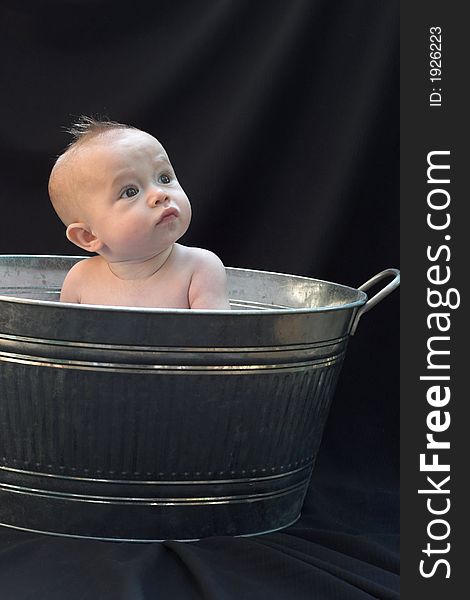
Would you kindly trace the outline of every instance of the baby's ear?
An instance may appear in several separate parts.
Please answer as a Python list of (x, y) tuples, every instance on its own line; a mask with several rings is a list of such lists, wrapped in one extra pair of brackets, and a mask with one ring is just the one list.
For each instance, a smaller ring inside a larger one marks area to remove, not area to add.
[(103, 243), (93, 234), (85, 223), (72, 223), (67, 227), (66, 236), (72, 243), (85, 250), (91, 252), (99, 252), (103, 245)]

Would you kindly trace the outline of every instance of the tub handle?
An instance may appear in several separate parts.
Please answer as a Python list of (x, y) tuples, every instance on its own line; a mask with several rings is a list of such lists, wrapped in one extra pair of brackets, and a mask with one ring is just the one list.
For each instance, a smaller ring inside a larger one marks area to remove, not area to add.
[(369, 299), (358, 311), (351, 328), (350, 335), (354, 335), (361, 316), (372, 308), (400, 285), (400, 271), (393, 268), (389, 268), (377, 274), (359, 287), (358, 290), (365, 292), (375, 285), (380, 281), (385, 278), (393, 276), (394, 278), (391, 282)]

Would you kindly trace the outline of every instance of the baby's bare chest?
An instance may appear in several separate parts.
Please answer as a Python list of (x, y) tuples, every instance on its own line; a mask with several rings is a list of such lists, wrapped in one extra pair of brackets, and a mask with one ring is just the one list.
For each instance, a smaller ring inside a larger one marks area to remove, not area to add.
[(123, 280), (116, 277), (111, 273), (93, 277), (84, 282), (81, 291), (81, 304), (99, 304), (119, 306), (149, 307), (160, 308), (189, 308), (188, 294), (191, 278), (191, 273), (185, 271), (176, 273), (171, 272), (160, 272), (145, 280)]

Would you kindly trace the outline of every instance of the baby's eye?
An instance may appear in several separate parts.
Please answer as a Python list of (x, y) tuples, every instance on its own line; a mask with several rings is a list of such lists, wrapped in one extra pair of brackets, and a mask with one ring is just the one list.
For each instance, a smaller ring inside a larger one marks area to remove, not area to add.
[(138, 194), (139, 192), (138, 188), (134, 187), (135, 186), (131, 186), (122, 191), (120, 198), (130, 198)]
[(169, 175), (165, 174), (161, 174), (158, 179), (158, 182), (164, 184), (168, 184), (171, 182), (171, 178)]

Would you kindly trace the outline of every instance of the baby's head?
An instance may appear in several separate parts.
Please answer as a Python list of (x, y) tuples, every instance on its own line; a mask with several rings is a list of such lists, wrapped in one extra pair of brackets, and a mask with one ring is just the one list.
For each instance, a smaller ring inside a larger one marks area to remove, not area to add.
[(49, 181), (49, 193), (54, 209), (67, 228), (66, 234), (68, 239), (81, 248), (101, 254), (108, 261), (144, 260), (162, 252), (179, 239), (188, 229), (191, 217), (191, 208), (188, 198), (178, 182), (168, 157), (162, 145), (151, 135), (133, 127), (109, 121), (99, 121), (83, 116), (69, 131), (75, 139), (57, 160), (52, 170)]

